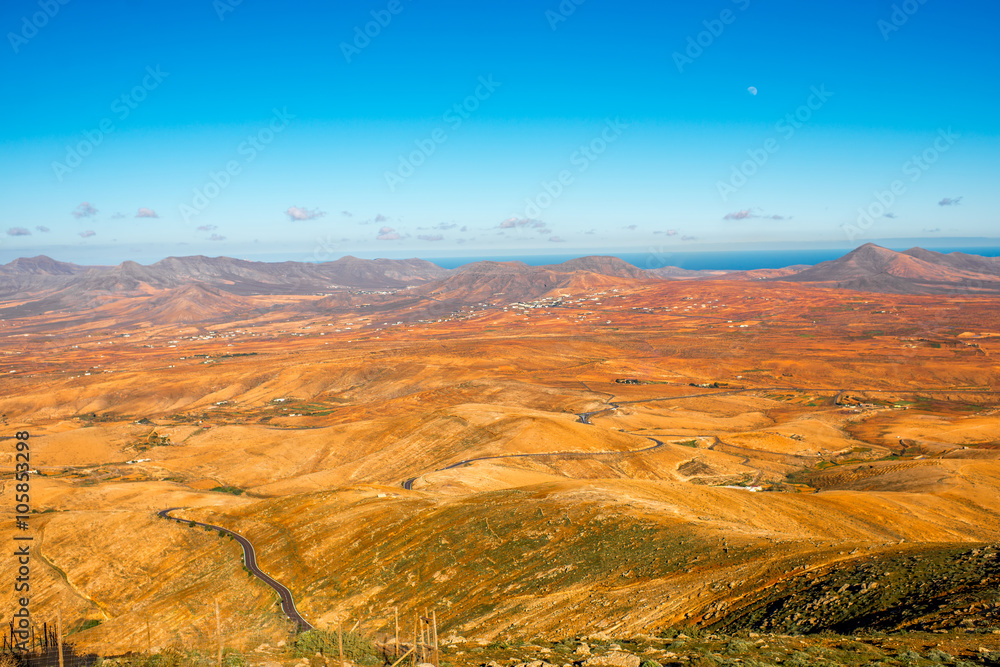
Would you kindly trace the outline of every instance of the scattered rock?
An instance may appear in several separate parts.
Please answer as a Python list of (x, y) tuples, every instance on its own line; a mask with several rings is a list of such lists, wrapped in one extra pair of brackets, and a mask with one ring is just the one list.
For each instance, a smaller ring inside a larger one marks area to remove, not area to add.
[(614, 651), (600, 656), (594, 656), (586, 660), (582, 663), (584, 667), (640, 667), (642, 662), (639, 657), (622, 651)]

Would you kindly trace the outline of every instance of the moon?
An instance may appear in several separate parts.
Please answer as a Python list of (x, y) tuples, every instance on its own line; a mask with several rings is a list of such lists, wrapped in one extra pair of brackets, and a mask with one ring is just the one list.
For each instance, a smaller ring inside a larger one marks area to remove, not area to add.
[(756, 96), (758, 92), (757, 88), (753, 86), (749, 86), (747, 90), (752, 95)]

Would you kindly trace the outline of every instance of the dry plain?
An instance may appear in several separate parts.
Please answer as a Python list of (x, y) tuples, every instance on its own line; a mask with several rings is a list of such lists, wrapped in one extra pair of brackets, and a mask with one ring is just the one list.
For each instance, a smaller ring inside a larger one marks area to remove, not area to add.
[[(161, 647), (212, 642), (216, 600), (232, 645), (247, 649), (287, 633), (274, 593), (242, 570), (238, 545), (216, 534), (156, 518), (159, 510), (233, 529), (256, 544), (259, 566), (293, 591), (301, 615), (322, 629), (362, 616), (372, 631), (389, 632), (393, 606), (405, 620), (424, 608), (436, 608), (443, 638), (481, 640), (644, 637), (675, 628), (800, 632), (870, 628), (974, 633), (978, 645), (998, 650), (1000, 564), (989, 545), (1000, 543), (999, 301), (995, 296), (877, 294), (783, 282), (615, 280), (565, 284), (517, 307), (501, 297), (454, 308), (401, 300), (373, 310), (319, 296), (242, 296), (229, 307), (157, 295), (108, 301), (84, 312), (35, 314), (0, 322), (4, 539), (13, 544), (13, 434), (31, 432), (33, 561), (32, 606), (40, 622), (57, 607), (83, 649), (112, 653), (146, 646)], [(14, 562), (0, 564), (0, 581), (14, 581)]]

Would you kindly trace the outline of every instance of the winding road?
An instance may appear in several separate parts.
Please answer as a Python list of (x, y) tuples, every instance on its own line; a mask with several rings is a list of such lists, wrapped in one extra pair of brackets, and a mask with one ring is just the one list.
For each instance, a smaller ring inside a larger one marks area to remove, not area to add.
[[(664, 442), (648, 436), (644, 436), (656, 443), (652, 446), (637, 450), (594, 452), (557, 452), (513, 454), (477, 457), (459, 461), (433, 471), (437, 472), (452, 469), (478, 461), (517, 458), (543, 458), (547, 457), (558, 458), (586, 458), (628, 455), (633, 455), (651, 451), (664, 446)], [(411, 477), (402, 482), (402, 488), (412, 491), (412, 484), (418, 477)]]
[[(300, 631), (311, 630), (315, 628), (303, 618), (295, 606), (291, 591), (258, 568), (253, 544), (244, 537), (228, 529), (215, 525), (173, 517), (169, 513), (183, 508), (176, 507), (163, 510), (157, 513), (163, 518), (216, 530), (231, 536), (240, 543), (244, 552), (244, 563), (249, 571), (278, 593), (283, 611), (287, 617), (298, 625)], [(662, 448), (667, 443), (650, 436), (641, 436), (653, 441), (653, 445), (642, 449), (626, 451), (526, 453), (476, 457), (462, 460), (433, 471), (437, 472), (452, 469), (480, 461), (519, 458), (593, 458), (642, 454)], [(597, 415), (614, 411), (623, 405), (659, 401), (681, 400), (692, 398), (738, 394), (750, 391), (765, 391), (783, 389), (799, 390), (798, 388), (782, 387), (765, 387), (750, 389), (746, 388), (726, 391), (614, 402), (609, 399), (606, 408), (576, 414), (578, 422), (592, 425), (591, 418)], [(402, 487), (410, 491), (417, 477), (412, 477), (402, 481)], [(838, 403), (845, 390), (839, 389), (834, 402)], [(716, 435), (712, 450), (722, 443)]]
[[(591, 452), (561, 452), (514, 454), (478, 457), (463, 460), (433, 471), (438, 472), (455, 468), (478, 461), (517, 458), (537, 458), (548, 457), (571, 458), (587, 458), (641, 454), (652, 451), (664, 446), (665, 442), (649, 436), (642, 436), (654, 442), (653, 446), (637, 450), (625, 451)], [(665, 397), (614, 402), (609, 399), (606, 403), (608, 407), (597, 410), (577, 414), (577, 420), (581, 423), (592, 425), (591, 418), (596, 415), (614, 411), (622, 405), (658, 401), (679, 400), (683, 399), (737, 394), (749, 391), (759, 391), (760, 389), (743, 389)], [(402, 487), (407, 490), (412, 490), (413, 484), (418, 477), (411, 477), (402, 482)]]
[(242, 546), (244, 554), (244, 564), (250, 572), (277, 592), (280, 598), (282, 610), (289, 619), (298, 624), (299, 631), (306, 631), (315, 628), (303, 618), (295, 606), (291, 591), (258, 568), (254, 547), (251, 542), (244, 537), (228, 529), (218, 526), (190, 520), (177, 518), (169, 515), (170, 512), (184, 508), (176, 507), (163, 510), (157, 513), (160, 517), (181, 523), (192, 524), (215, 530), (230, 535)]

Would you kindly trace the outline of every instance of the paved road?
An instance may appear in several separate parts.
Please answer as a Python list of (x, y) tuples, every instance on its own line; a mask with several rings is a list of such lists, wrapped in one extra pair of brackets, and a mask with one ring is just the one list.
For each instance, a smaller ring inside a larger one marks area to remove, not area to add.
[[(232, 531), (219, 526), (194, 521), (194, 525), (205, 527), (225, 533), (236, 539), (242, 547), (244, 552), (244, 563), (251, 573), (268, 585), (277, 592), (281, 600), (281, 608), (288, 618), (298, 624), (300, 631), (313, 630), (313, 626), (305, 620), (297, 610), (291, 593), (287, 588), (259, 569), (256, 560), (255, 550), (251, 542), (242, 536)], [(193, 521), (171, 517), (169, 513), (180, 508), (175, 507), (163, 510), (157, 513), (163, 518), (182, 523), (189, 524)]]
[[(634, 455), (652, 451), (664, 446), (664, 442), (653, 437), (643, 436), (656, 444), (642, 449), (634, 450), (595, 452), (555, 452), (514, 454), (478, 457), (462, 460), (438, 469), (432, 472), (448, 470), (479, 461), (518, 458), (588, 458), (609, 457), (627, 455)], [(411, 477), (402, 482), (402, 488), (412, 491), (412, 485), (418, 477)]]

